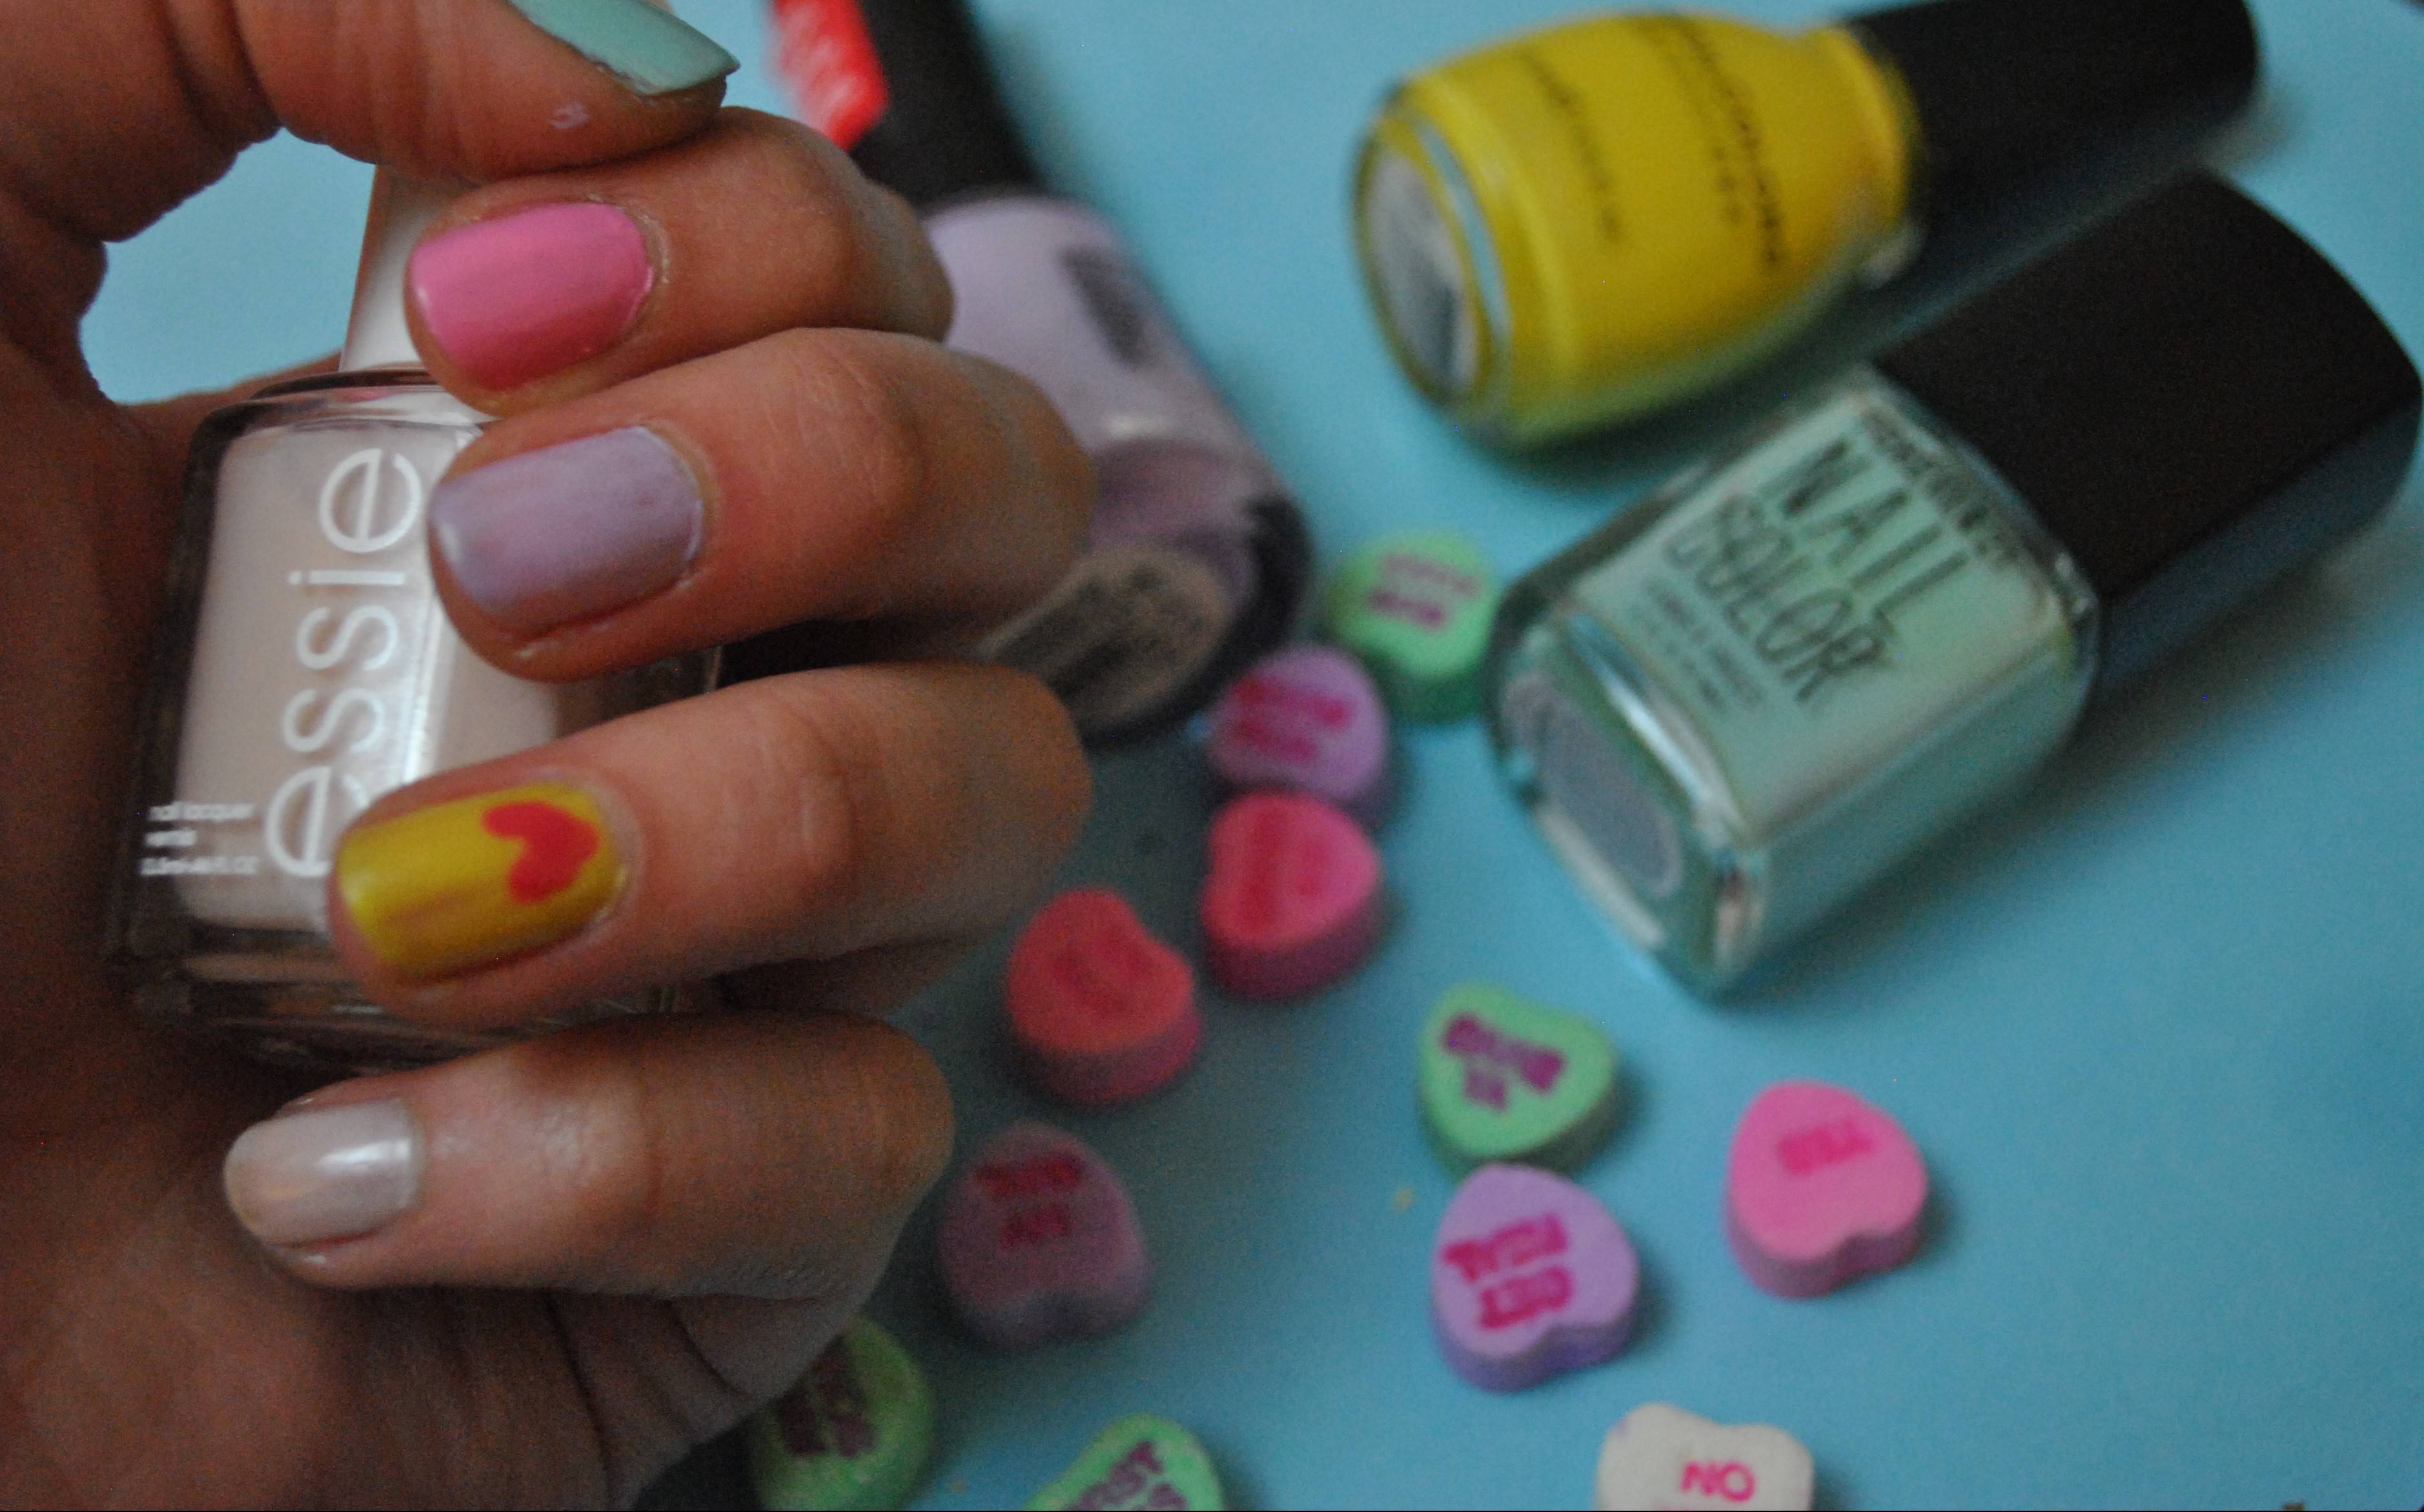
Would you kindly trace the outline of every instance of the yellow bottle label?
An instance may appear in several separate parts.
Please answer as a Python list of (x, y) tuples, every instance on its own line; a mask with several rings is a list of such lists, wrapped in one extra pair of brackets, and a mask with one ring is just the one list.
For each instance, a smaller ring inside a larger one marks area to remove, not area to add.
[(1892, 79), (1839, 26), (1791, 38), (1715, 17), (1619, 14), (1571, 24), (1469, 54), (1408, 81), (1385, 108), (1366, 142), (1356, 205), (1365, 269), (1398, 356), (1418, 383), (1469, 423), (1518, 442), (1642, 412), (1710, 386), (1794, 334), (1898, 230), (1906, 210), (1910, 151), (1906, 115)]

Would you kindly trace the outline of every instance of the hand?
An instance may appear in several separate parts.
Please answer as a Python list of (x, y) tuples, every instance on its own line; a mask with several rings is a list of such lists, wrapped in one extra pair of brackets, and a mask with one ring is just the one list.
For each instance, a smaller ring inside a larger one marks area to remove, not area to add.
[[(634, 44), (622, 0), (530, 8), (586, 35), (550, 36), (503, 0), (5, 0), (0, 50), (0, 1501), (482, 1503), (626, 1500), (673, 1458), (788, 1384), (862, 1300), (949, 1144), (949, 1099), (931, 1062), (875, 1018), (1029, 899), (1073, 838), (1087, 782), (1068, 723), (1037, 683), (989, 666), (918, 660), (1041, 594), (1077, 548), (1090, 485), (1084, 460), (1034, 390), (937, 345), (949, 296), (909, 212), (804, 128), (719, 106), (722, 67), (680, 27)], [(584, 793), (605, 818), (623, 880), (550, 939), (430, 956), (380, 933), (378, 893), (340, 894), (346, 958), (391, 1011), (425, 1021), (494, 1027), (644, 984), (709, 980), (704, 1012), (593, 1025), (432, 1068), (310, 1089), (309, 1082), (161, 1032), (136, 1018), (99, 964), (104, 899), (188, 437), (224, 394), (120, 407), (96, 390), (75, 343), (104, 255), (281, 124), (362, 158), (477, 184), (429, 234), (414, 334), (437, 378), (499, 420), (449, 474), (461, 539), (438, 561), (456, 626), (492, 661), (534, 678), (571, 678), (807, 620), (867, 661), (750, 682), (405, 788), (361, 818), (346, 844), (439, 802), (544, 779)], [(698, 528), (545, 561), (533, 534), (575, 497), (504, 465), (548, 448), (583, 487), (618, 467)], [(505, 334), (471, 276), (540, 260), (556, 293), (637, 292), (583, 305), (550, 335)]]

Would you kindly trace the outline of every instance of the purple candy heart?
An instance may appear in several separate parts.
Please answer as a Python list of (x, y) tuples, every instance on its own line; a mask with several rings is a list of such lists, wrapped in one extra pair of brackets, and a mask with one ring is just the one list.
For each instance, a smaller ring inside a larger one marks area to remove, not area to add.
[(1385, 708), (1376, 686), (1356, 658), (1333, 646), (1307, 645), (1286, 648), (1260, 661), (1231, 686), (1214, 708), (1206, 758), (1216, 775), (1233, 790), (1276, 786), (1307, 792), (1335, 804), (1369, 826), (1387, 806), (1390, 787), (1389, 731)]
[(1638, 1282), (1637, 1258), (1621, 1226), (1592, 1195), (1564, 1178), (1528, 1167), (1491, 1163), (1476, 1170), (1463, 1182), (1442, 1218), (1434, 1247), (1431, 1313), (1446, 1359), (1462, 1377), (1488, 1390), (1515, 1391), (1559, 1374), (1605, 1361), (1620, 1351), (1630, 1336)]
[(1000, 1348), (1023, 1348), (1060, 1337), (1105, 1332), (1132, 1318), (1144, 1303), (1150, 1274), (1143, 1236), (1130, 1198), (1108, 1163), (1074, 1136), (1040, 1123), (1022, 1122), (998, 1134), (981, 1150), (949, 1191), (942, 1216), (939, 1249), (944, 1281), (954, 1310), (973, 1332)]

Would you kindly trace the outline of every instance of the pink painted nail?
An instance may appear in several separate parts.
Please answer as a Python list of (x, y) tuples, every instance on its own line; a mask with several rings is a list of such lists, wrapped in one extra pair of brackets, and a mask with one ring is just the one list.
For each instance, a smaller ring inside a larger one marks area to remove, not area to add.
[(644, 236), (630, 216), (611, 205), (556, 202), (452, 230), (422, 244), (409, 261), (409, 281), (426, 330), (447, 356), (485, 388), (505, 390), (592, 357), (608, 348), (628, 329), (655, 281)]
[(1916, 1250), (1928, 1184), (1924, 1165), (1915, 1145), (1894, 1119), (1847, 1090), (1814, 1081), (1787, 1081), (1771, 1086), (1755, 1099), (1739, 1124), (1729, 1158), (1725, 1200), (1727, 1233), (1738, 1261), (1754, 1282), (1777, 1296), (1805, 1297), (1822, 1294), (1862, 1273), (1897, 1266)]
[(1216, 817), (1209, 836), (1210, 873), (1200, 900), (1206, 966), (1222, 986), (1238, 995), (1268, 998), (1293, 996), (1323, 987), (1357, 965), (1378, 942), (1386, 915), (1380, 860), (1368, 838), (1345, 814), (1318, 798), (1264, 789), (1233, 801)]

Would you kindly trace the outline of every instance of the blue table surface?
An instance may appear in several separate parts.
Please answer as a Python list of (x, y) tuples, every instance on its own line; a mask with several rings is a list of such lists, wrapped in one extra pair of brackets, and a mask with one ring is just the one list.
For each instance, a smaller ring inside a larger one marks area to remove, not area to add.
[[(1000, 1504), (1028, 1495), (1117, 1414), (1155, 1409), (1195, 1428), (1241, 1504), (1587, 1504), (1601, 1436), (1644, 1400), (1784, 1425), (1810, 1446), (1828, 1504), (2416, 1504), (2424, 1493), (2424, 500), (2413, 476), (2386, 520), (2097, 717), (2026, 791), (1874, 891), (1747, 994), (1712, 1005), (1663, 979), (1592, 915), (1495, 782), (1477, 725), (1406, 735), (1407, 800), (1380, 837), (1398, 910), (1393, 934), (1361, 975), (1313, 1000), (1272, 1008), (1207, 997), (1203, 1056), (1176, 1088), (1139, 1106), (1078, 1115), (1040, 1104), (1005, 1073), (997, 940), (903, 1015), (946, 1067), (958, 1097), (962, 1151), (1013, 1118), (1045, 1116), (1092, 1140), (1130, 1181), (1157, 1264), (1151, 1307), (1123, 1332), (1008, 1358), (974, 1346), (938, 1307), (930, 1202), (873, 1305), (932, 1373), (944, 1418), (930, 1505)], [(1572, 0), (982, 1), (980, 8), (1013, 103), (1053, 178), (1120, 224), (1206, 362), (1306, 504), (1324, 563), (1386, 528), (1453, 525), (1514, 574), (1626, 502), (1797, 376), (1772, 373), (1679, 421), (1517, 463), (1456, 436), (1399, 381), (1374, 330), (1351, 263), (1343, 191), (1356, 134), (1388, 81), (1451, 51), (1569, 9)], [(1617, 1361), (1513, 1396), (1475, 1391), (1443, 1365), (1426, 1317), (1428, 1237), (1452, 1190), (1413, 1117), (1414, 1027), (1443, 987), (1477, 975), (1595, 1016), (1622, 1048), (1631, 1110), (1612, 1146), (1579, 1175), (1631, 1230), (1646, 1267), (1643, 1327)], [(247, 155), (228, 180), (120, 249), (86, 331), (98, 375), (120, 398), (154, 396), (315, 356), (342, 334), (368, 170), (284, 138)], [(2334, 257), (2416, 353), (2424, 353), (2424, 8), (2389, 0), (2260, 0), (2267, 86), (2212, 160)], [(1731, 1126), (1760, 1088), (1790, 1075), (1839, 1081), (1891, 1109), (1924, 1150), (1938, 1190), (1925, 1248), (1907, 1268), (1813, 1302), (1765, 1297), (1734, 1267), (1717, 1217)], [(1194, 749), (1180, 739), (1098, 761), (1098, 805), (1067, 880), (1119, 885), (1164, 936), (1191, 947), (1207, 800)], [(683, 11), (743, 58), (732, 102), (784, 110), (757, 0), (684, 0)], [(678, 1472), (661, 1500), (714, 1500), (738, 1487), (728, 1445)], [(1957, 285), (1942, 280), (1838, 323), (1847, 351)], [(1743, 4), (1745, 13), (1797, 22), (1814, 8)]]

